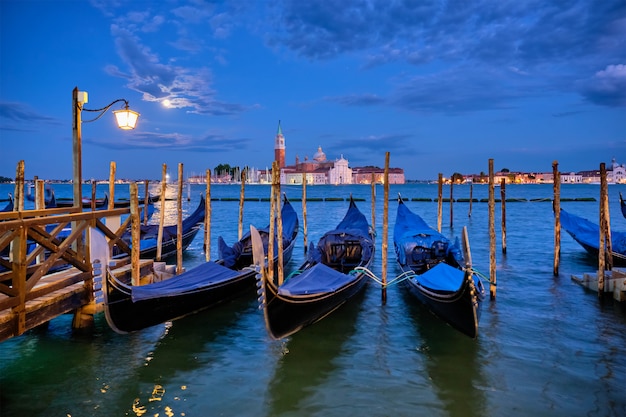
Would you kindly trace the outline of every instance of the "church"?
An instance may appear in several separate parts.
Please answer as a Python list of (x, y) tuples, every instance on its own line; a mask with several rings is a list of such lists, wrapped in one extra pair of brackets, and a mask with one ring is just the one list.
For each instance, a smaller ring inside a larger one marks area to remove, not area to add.
[[(339, 159), (331, 160), (327, 160), (326, 155), (323, 151), (320, 145), (310, 161), (306, 156), (302, 162), (297, 155), (294, 165), (286, 165), (285, 160), (285, 138), (282, 132), (281, 124), (279, 120), (277, 133), (275, 137), (274, 156), (274, 160), (277, 161), (281, 171), (280, 180), (281, 184), (302, 184), (304, 176), (306, 179), (306, 183), (312, 185), (320, 185), (324, 184), (335, 185), (341, 185), (357, 183), (370, 183), (373, 176), (369, 173), (375, 170), (375, 182), (382, 182), (382, 178), (383, 169), (375, 167), (366, 167), (369, 175), (364, 181), (361, 177), (356, 183), (354, 180), (354, 171), (361, 172), (363, 168), (350, 169), (348, 160), (342, 155)], [(405, 182), (403, 169), (398, 168), (390, 168), (389, 182), (395, 184), (402, 184)]]

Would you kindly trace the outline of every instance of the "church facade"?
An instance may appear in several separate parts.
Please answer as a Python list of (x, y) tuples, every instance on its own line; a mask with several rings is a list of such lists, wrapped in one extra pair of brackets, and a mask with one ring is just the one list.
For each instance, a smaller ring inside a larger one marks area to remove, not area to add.
[[(373, 177), (375, 182), (382, 183), (384, 178), (384, 169), (372, 166), (356, 168), (350, 168), (348, 160), (341, 155), (339, 159), (328, 160), (320, 145), (310, 161), (306, 156), (302, 162), (297, 155), (293, 165), (285, 165), (285, 139), (279, 122), (278, 131), (274, 140), (275, 146), (274, 153), (275, 159), (279, 164), (281, 171), (280, 180), (281, 184), (302, 184), (305, 177), (307, 184), (316, 185), (328, 184), (332, 185), (359, 184), (370, 184)], [(404, 171), (400, 168), (389, 168), (389, 184), (405, 184)]]

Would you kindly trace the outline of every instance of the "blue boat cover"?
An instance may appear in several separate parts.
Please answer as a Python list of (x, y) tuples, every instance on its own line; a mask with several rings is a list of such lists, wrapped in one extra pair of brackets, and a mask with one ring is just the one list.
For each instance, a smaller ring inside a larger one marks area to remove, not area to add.
[(451, 266), (443, 262), (441, 262), (422, 274), (410, 278), (424, 287), (435, 290), (455, 292), (460, 289), (464, 281), (465, 274), (463, 270)]
[(323, 264), (319, 263), (305, 270), (300, 274), (289, 279), (282, 285), (278, 288), (278, 293), (282, 295), (301, 295), (327, 293), (333, 292), (357, 279), (356, 275), (342, 273), (331, 268)]
[(227, 281), (241, 274), (241, 272), (233, 270), (211, 261), (202, 264), (190, 270), (166, 280), (146, 285), (132, 287), (132, 298), (133, 302), (149, 299), (174, 296), (204, 288), (219, 283)]
[(413, 212), (403, 203), (399, 203), (398, 206), (396, 220), (394, 228), (394, 243), (398, 249), (396, 251), (398, 258), (398, 262), (402, 265), (407, 265), (406, 252), (405, 247), (414, 246), (419, 246), (427, 248), (431, 248), (434, 242), (440, 241), (448, 243), (448, 251), (455, 251), (454, 255), (457, 260), (462, 260), (458, 243), (451, 244), (449, 239), (431, 227), (418, 215)]
[[(598, 224), (593, 223), (586, 219), (569, 213), (561, 208), (560, 215), (561, 226), (579, 243), (598, 250), (600, 237)], [(611, 230), (611, 237), (612, 251), (626, 256), (626, 232), (620, 232)]]
[[(232, 247), (227, 244), (221, 236), (218, 237), (218, 258), (223, 260), (225, 266), (232, 267), (236, 265), (237, 260), (246, 247), (251, 247), (250, 231), (243, 235), (242, 239), (235, 243)], [(288, 246), (292, 238), (294, 232), (299, 226), (297, 214), (290, 203), (286, 200), (281, 210), (281, 218), (283, 229), (283, 249)], [(264, 253), (267, 254), (268, 248), (269, 224), (265, 227), (258, 230), (263, 239), (264, 249)], [(274, 244), (274, 257), (277, 257), (278, 244)], [(275, 232), (278, 230), (275, 225)]]

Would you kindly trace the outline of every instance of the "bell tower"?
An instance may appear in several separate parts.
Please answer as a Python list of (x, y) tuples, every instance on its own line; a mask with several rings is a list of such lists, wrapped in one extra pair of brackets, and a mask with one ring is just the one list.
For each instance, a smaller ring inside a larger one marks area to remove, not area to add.
[(275, 153), (274, 160), (278, 162), (280, 168), (285, 168), (285, 139), (282, 133), (281, 125), (279, 120), (277, 133), (275, 137)]

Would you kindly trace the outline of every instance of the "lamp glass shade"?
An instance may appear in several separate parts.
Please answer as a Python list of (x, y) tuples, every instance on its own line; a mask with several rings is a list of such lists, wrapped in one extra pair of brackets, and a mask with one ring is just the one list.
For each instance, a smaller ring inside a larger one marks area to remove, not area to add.
[(124, 109), (122, 110), (118, 110), (113, 112), (114, 114), (119, 128), (126, 130), (134, 129), (136, 125), (139, 115), (140, 114), (129, 109)]

